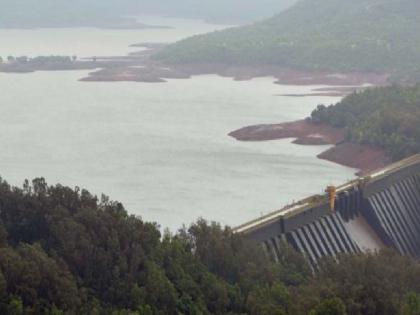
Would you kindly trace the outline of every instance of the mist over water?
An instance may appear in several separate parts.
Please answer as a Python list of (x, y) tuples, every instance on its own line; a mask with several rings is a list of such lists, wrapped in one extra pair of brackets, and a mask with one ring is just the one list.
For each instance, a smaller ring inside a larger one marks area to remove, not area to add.
[(226, 28), (226, 25), (209, 24), (199, 20), (188, 20), (184, 19), (152, 17), (138, 17), (139, 21), (146, 24), (174, 27), (169, 29), (150, 29), (126, 30), (91, 28), (46, 28), (26, 30), (24, 29), (0, 29), (1, 47), (0, 56), (7, 57), (8, 55), (17, 56), (28, 56), (33, 57), (41, 55), (77, 55), (79, 58), (97, 56), (120, 56), (132, 52), (142, 50), (137, 47), (129, 47), (130, 45), (143, 42), (162, 43), (173, 42), (198, 33), (204, 33)]
[[(274, 96), (281, 94), (308, 93), (313, 87), (281, 86), (273, 84), (272, 77), (239, 82), (216, 76), (200, 76), (187, 80), (171, 80), (166, 83), (139, 83), (127, 82), (111, 83), (79, 82), (78, 79), (87, 75), (86, 71), (42, 72), (28, 74), (0, 74), (1, 91), (0, 96), (0, 175), (14, 185), (20, 185), (24, 179), (44, 176), (50, 184), (60, 183), (64, 185), (85, 187), (95, 194), (104, 193), (124, 204), (128, 211), (160, 224), (173, 230), (200, 217), (233, 225), (237, 225), (313, 193), (319, 193), (329, 184), (339, 184), (353, 177), (354, 170), (317, 159), (316, 155), (328, 147), (322, 146), (302, 146), (291, 144), (291, 140), (264, 142), (239, 142), (227, 136), (230, 131), (250, 124), (275, 123), (305, 118), (318, 103), (334, 103), (340, 98), (326, 97), (292, 97)], [(53, 54), (108, 55), (128, 51), (127, 45), (140, 42), (177, 40), (185, 30), (180, 23), (179, 29), (164, 30), (118, 31), (118, 37), (105, 30), (94, 30), (94, 36), (84, 29), (60, 30), (60, 41), (69, 41), (69, 46), (62, 47), (53, 39), (42, 41), (50, 37), (50, 30), (33, 30), (19, 31), (19, 42), (13, 32), (1, 31), (10, 50), (31, 56), (30, 41), (43, 42), (42, 50), (35, 50), (35, 55), (43, 51)], [(216, 27), (198, 22), (195, 31)], [(80, 44), (67, 53), (72, 39)]]

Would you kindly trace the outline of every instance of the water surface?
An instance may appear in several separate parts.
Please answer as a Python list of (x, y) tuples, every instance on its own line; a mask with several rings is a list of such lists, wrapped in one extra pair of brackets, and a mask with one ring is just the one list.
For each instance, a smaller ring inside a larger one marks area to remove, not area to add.
[(123, 30), (91, 28), (62, 28), (32, 29), (28, 30), (22, 29), (0, 29), (0, 56), (6, 57), (10, 55), (17, 56), (62, 55), (75, 55), (79, 57), (106, 56), (124, 55), (140, 49), (138, 48), (130, 48), (129, 45), (142, 42), (163, 43), (172, 42), (195, 34), (208, 32), (228, 27), (224, 25), (209, 24), (198, 20), (190, 20), (170, 18), (147, 17), (143, 17), (138, 20), (151, 26), (152, 25), (170, 26), (172, 29), (151, 29)]
[[(271, 77), (239, 82), (216, 76), (198, 76), (188, 80), (170, 80), (166, 83), (137, 83), (127, 82), (111, 83), (79, 82), (79, 78), (86, 76), (86, 71), (64, 72), (41, 72), (29, 74), (0, 74), (0, 175), (12, 184), (20, 185), (25, 178), (44, 177), (51, 183), (85, 187), (95, 194), (105, 193), (113, 199), (123, 202), (129, 212), (160, 223), (164, 227), (175, 229), (200, 217), (236, 225), (310, 194), (322, 192), (327, 184), (339, 184), (353, 177), (354, 170), (317, 159), (316, 155), (329, 147), (323, 146), (302, 146), (291, 144), (291, 140), (263, 142), (239, 142), (227, 136), (230, 131), (250, 124), (275, 123), (299, 119), (306, 117), (317, 104), (337, 102), (340, 98), (328, 97), (291, 97), (274, 95), (309, 93), (312, 87), (285, 86), (275, 85)], [(96, 29), (94, 37), (80, 29), (68, 30), (55, 30), (61, 39), (48, 38), (53, 30), (0, 31), (0, 35), (10, 51), (23, 54), (47, 52), (62, 54), (108, 55), (129, 50), (126, 44), (151, 40), (158, 32), (168, 39), (176, 40), (179, 30), (109, 31)], [(31, 42), (39, 44), (32, 50), (25, 46)], [(59, 46), (62, 41), (67, 41), (66, 46)]]

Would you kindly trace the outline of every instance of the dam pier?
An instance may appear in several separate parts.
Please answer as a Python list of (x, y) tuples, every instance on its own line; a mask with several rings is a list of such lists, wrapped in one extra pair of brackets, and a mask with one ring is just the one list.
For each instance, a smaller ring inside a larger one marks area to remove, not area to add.
[(312, 196), (274, 212), (234, 228), (234, 233), (240, 233), (261, 244), (264, 250), (274, 261), (278, 261), (281, 254), (282, 243), (285, 242), (304, 255), (311, 265), (315, 267), (319, 259), (326, 256), (335, 256), (341, 253), (355, 253), (380, 250), (381, 248), (390, 247), (402, 254), (416, 258), (420, 258), (420, 155), (416, 155), (337, 187), (331, 186), (327, 188), (325, 194)]

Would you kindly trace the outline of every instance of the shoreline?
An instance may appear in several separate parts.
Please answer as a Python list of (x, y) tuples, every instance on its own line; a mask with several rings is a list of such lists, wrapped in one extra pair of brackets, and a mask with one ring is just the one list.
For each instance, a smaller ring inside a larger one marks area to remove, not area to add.
[(144, 82), (154, 82), (156, 83), (165, 82), (169, 79), (188, 79), (194, 76), (205, 75), (216, 75), (227, 78), (231, 78), (236, 81), (245, 81), (263, 77), (274, 77), (274, 84), (287, 85), (308, 86), (325, 85), (329, 88), (321, 88), (315, 89), (311, 94), (302, 94), (290, 95), (295, 97), (316, 96), (345, 96), (368, 86), (389, 85), (388, 81), (389, 75), (385, 74), (361, 73), (337, 73), (326, 71), (306, 71), (293, 69), (270, 65), (243, 66), (220, 64), (200, 64), (178, 65), (167, 64), (152, 60), (150, 57), (154, 50), (145, 46), (146, 50), (129, 54), (130, 60), (125, 67), (120, 68), (116, 67), (107, 67), (91, 73), (80, 81), (121, 81)]
[(329, 86), (314, 89), (312, 93), (288, 95), (294, 97), (317, 96), (345, 96), (355, 91), (360, 90), (369, 86), (388, 85), (389, 74), (363, 73), (340, 73), (332, 71), (310, 71), (288, 68), (277, 65), (237, 65), (216, 63), (212, 64), (167, 64), (153, 59), (153, 55), (163, 48), (165, 43), (133, 43), (130, 47), (137, 47), (143, 49), (128, 54), (124, 56), (92, 57), (65, 64), (55, 63), (5, 63), (0, 64), (0, 72), (13, 73), (22, 73), (38, 71), (73, 70), (94, 70), (84, 77), (79, 81), (96, 82), (115, 82), (122, 81), (131, 82), (162, 83), (170, 79), (188, 79), (194, 76), (203, 75), (217, 75), (239, 81), (244, 81), (262, 77), (274, 77), (274, 84), (285, 85), (310, 86), (322, 85)]
[(293, 143), (301, 145), (333, 145), (333, 147), (317, 155), (317, 158), (325, 160), (348, 167), (354, 168), (359, 170), (356, 175), (364, 175), (377, 169), (383, 168), (392, 162), (382, 149), (368, 145), (352, 143), (345, 140), (345, 134), (344, 130), (335, 128), (324, 124), (315, 124), (307, 119), (277, 124), (269, 124), (248, 126), (231, 132), (229, 135), (239, 141), (270, 141), (282, 139), (294, 139)]
[[(314, 89), (309, 93), (284, 95), (294, 97), (319, 96), (345, 96), (355, 91), (361, 90), (369, 86), (388, 85), (389, 74), (359, 73), (336, 73), (325, 71), (305, 71), (270, 65), (249, 65), (245, 66), (214, 64), (168, 65), (152, 59), (152, 55), (159, 51), (166, 44), (158, 43), (137, 43), (130, 46), (144, 49), (124, 56), (95, 57), (69, 62), (49, 62), (47, 57), (47, 62), (27, 62), (23, 63), (15, 62), (0, 64), (0, 72), (11, 73), (28, 73), (38, 71), (76, 70), (94, 70), (79, 80), (87, 82), (130, 82), (163, 83), (168, 79), (188, 79), (193, 76), (213, 74), (239, 81), (249, 80), (260, 77), (274, 77), (275, 84), (305, 86), (316, 85), (327, 85), (327, 87), (319, 87)], [(303, 145), (334, 145), (334, 147), (319, 154), (318, 158), (361, 170), (357, 174), (364, 174), (387, 165), (391, 162), (383, 150), (366, 145), (350, 143), (345, 141), (344, 131), (327, 125), (315, 124), (306, 119), (293, 122), (278, 124), (248, 126), (229, 133), (229, 135), (240, 141), (264, 141), (291, 138), (295, 138), (293, 143)]]
[(47, 21), (39, 22), (41, 21), (24, 24), (7, 21), (0, 24), (0, 29), (7, 30), (29, 30), (50, 29), (75, 28), (93, 28), (107, 30), (133, 30), (156, 29), (173, 29), (172, 26), (165, 25), (161, 25), (149, 24), (143, 23), (134, 18), (125, 18), (121, 17), (119, 18), (104, 20), (90, 19), (68, 22), (70, 21), (63, 21), (58, 24), (51, 24)]

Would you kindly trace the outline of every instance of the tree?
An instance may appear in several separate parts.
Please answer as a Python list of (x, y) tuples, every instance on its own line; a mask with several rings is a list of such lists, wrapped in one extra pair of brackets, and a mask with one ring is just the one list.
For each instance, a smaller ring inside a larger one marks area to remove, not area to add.
[(312, 310), (309, 315), (346, 315), (346, 309), (344, 304), (342, 300), (338, 298), (331, 298), (323, 301)]
[(398, 160), (413, 154), (420, 152), (420, 85), (412, 86), (395, 86), (371, 88), (361, 92), (354, 93), (346, 97), (340, 102), (334, 105), (326, 106), (320, 105), (311, 113), (311, 120), (315, 123), (321, 123), (344, 129), (346, 132), (347, 141), (375, 146), (383, 149), (392, 160)]
[(24, 313), (23, 305), (22, 300), (18, 297), (12, 297), (7, 307), (7, 314), (10, 315), (23, 315)]
[(21, 57), (17, 57), (16, 60), (18, 63), (28, 63), (29, 59), (27, 56), (19, 56)]
[(420, 315), (420, 296), (419, 294), (414, 292), (410, 292), (406, 297), (405, 302), (402, 308), (401, 315)]
[(157, 226), (127, 213), (121, 203), (115, 202), (106, 197), (99, 198), (80, 188), (71, 188), (60, 185), (50, 186), (41, 177), (30, 182), (26, 180), (22, 188), (12, 187), (0, 178), (0, 307), (0, 314), (78, 314), (169, 315), (176, 314), (203, 315), (216, 314), (287, 315), (331, 315), (356, 314), (371, 315), (418, 314), (420, 287), (420, 265), (414, 260), (389, 251), (368, 254), (346, 255), (320, 261), (317, 273), (312, 274), (303, 257), (285, 244), (279, 248), (279, 262), (275, 264), (265, 256), (261, 247), (242, 236), (234, 233), (231, 228), (200, 220), (174, 234), (166, 233), (162, 236)]
[(285, 315), (288, 307), (289, 301), (289, 294), (285, 286), (280, 283), (277, 283), (270, 287), (269, 286), (259, 287), (251, 291), (247, 299), (247, 307), (250, 315)]

